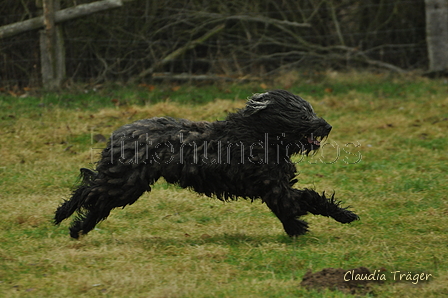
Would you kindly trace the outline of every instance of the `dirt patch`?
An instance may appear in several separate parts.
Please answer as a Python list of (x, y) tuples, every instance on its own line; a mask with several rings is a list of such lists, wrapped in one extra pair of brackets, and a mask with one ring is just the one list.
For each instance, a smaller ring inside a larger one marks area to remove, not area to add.
[(365, 266), (353, 269), (331, 268), (326, 268), (315, 273), (308, 271), (304, 276), (300, 285), (309, 289), (323, 289), (338, 290), (347, 293), (361, 295), (365, 295), (373, 292), (369, 285), (371, 283), (375, 283), (382, 282), (377, 278), (378, 276), (375, 270), (372, 274)]

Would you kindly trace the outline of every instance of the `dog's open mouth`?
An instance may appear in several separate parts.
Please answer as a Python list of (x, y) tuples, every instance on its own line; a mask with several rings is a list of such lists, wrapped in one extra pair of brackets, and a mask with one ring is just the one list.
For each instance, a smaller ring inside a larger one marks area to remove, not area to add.
[(309, 143), (316, 146), (320, 146), (320, 140), (317, 139), (313, 136), (309, 136), (311, 137), (307, 137), (308, 143)]

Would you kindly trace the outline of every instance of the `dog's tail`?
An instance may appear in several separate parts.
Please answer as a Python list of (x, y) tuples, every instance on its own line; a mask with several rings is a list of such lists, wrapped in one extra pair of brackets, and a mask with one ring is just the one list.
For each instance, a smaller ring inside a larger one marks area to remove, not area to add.
[(99, 175), (90, 169), (82, 168), (80, 170), (80, 179), (81, 181), (78, 187), (74, 190), (70, 199), (63, 202), (57, 209), (55, 213), (54, 222), (57, 225), (61, 223), (65, 219), (69, 218), (76, 210), (80, 211), (83, 206), (85, 205), (87, 197), (92, 187), (92, 181)]

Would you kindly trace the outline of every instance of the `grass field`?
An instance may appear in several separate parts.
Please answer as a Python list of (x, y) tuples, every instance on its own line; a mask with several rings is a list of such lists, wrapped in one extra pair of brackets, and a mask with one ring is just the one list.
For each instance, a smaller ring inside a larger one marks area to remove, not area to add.
[[(146, 194), (134, 205), (115, 211), (90, 234), (78, 241), (68, 237), (68, 221), (57, 227), (52, 225), (53, 212), (60, 202), (69, 195), (81, 167), (90, 167), (105, 144), (98, 135), (107, 136), (121, 125), (143, 118), (163, 115), (201, 120), (223, 119), (227, 112), (243, 107), (245, 99), (254, 92), (283, 87), (281, 78), (274, 83), (238, 85), (219, 84), (196, 87), (185, 85), (141, 86), (130, 88), (111, 85), (49, 94), (34, 90), (0, 95), (0, 297), (354, 297), (350, 294), (339, 291), (306, 289), (299, 284), (308, 269), (314, 272), (327, 268), (351, 269), (362, 266), (383, 272), (388, 280), (382, 284), (373, 284), (367, 297), (448, 297), (448, 154), (448, 84), (446, 80), (431, 80), (409, 76), (399, 77), (361, 73), (329, 74), (298, 78), (289, 90), (300, 95), (312, 103), (317, 113), (334, 126), (324, 150), (298, 161), (298, 187), (312, 187), (319, 191), (336, 192), (336, 196), (360, 215), (361, 220), (349, 225), (342, 225), (330, 219), (309, 215), (311, 233), (293, 240), (284, 234), (280, 223), (260, 201), (223, 203), (159, 181), (150, 194)], [(432, 274), (428, 281), (393, 280), (395, 270), (407, 274)]]

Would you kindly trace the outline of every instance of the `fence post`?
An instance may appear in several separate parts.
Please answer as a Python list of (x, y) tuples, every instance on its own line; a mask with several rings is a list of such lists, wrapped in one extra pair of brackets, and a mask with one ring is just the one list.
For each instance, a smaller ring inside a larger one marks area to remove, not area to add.
[(60, 27), (55, 25), (54, 15), (56, 11), (60, 9), (60, 0), (42, 0), (43, 13), (44, 19), (44, 29), (39, 31), (41, 60), (41, 69), (43, 88), (50, 90), (55, 90), (60, 88), (63, 80), (65, 77), (65, 63), (63, 39), (61, 29)]
[(426, 17), (426, 33), (428, 53), (429, 63), (429, 72), (441, 72), (448, 71), (448, 0), (425, 0), (426, 8), (425, 7)]

